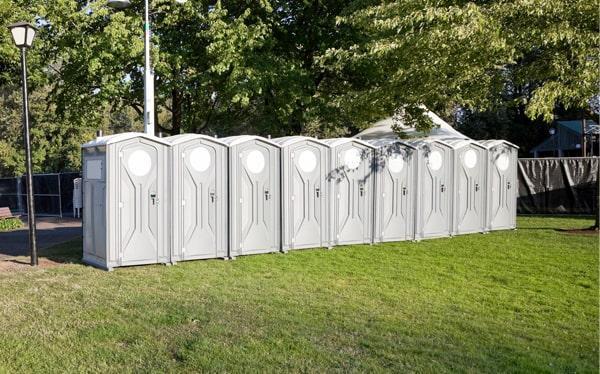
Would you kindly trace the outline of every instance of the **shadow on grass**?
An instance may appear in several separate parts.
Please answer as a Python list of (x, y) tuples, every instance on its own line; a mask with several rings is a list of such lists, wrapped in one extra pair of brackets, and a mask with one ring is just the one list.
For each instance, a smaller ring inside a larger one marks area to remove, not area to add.
[(64, 264), (82, 264), (82, 239), (77, 239), (48, 248), (40, 250), (39, 257), (46, 258), (53, 262)]

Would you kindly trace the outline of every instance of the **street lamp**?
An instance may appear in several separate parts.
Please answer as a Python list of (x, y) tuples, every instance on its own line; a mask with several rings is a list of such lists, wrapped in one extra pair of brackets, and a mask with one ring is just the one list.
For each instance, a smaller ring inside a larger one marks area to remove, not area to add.
[[(154, 112), (154, 74), (152, 67), (150, 56), (151, 44), (151, 28), (149, 6), (149, 0), (144, 0), (145, 7), (144, 22), (144, 46), (145, 56), (144, 79), (144, 131), (146, 134), (155, 135)], [(108, 0), (107, 5), (112, 8), (117, 9), (124, 9), (131, 6), (131, 2), (128, 0)], [(176, 0), (177, 3), (182, 4), (188, 0)]]
[(27, 48), (31, 47), (37, 30), (34, 26), (25, 22), (19, 22), (8, 26), (11, 33), (15, 44), (21, 51), (22, 87), (23, 113), (24, 140), (26, 155), (27, 202), (29, 234), (29, 240), (31, 260), (31, 266), (38, 266), (36, 235), (35, 208), (34, 206), (33, 183), (30, 142), (29, 115), (28, 101), (27, 78), (26, 52)]
[[(151, 135), (155, 135), (154, 122), (154, 75), (152, 70), (150, 57), (151, 41), (151, 33), (149, 11), (149, 1), (145, 0), (144, 31), (144, 46), (145, 56), (144, 79), (144, 132)], [(107, 5), (115, 9), (124, 9), (132, 5), (129, 0), (108, 0)]]

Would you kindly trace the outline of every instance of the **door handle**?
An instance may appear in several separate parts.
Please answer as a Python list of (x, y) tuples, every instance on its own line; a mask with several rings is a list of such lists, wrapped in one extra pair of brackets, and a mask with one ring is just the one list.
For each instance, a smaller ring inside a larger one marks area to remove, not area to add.
[(318, 186), (315, 190), (316, 198), (320, 198), (320, 189)]
[(441, 184), (440, 190), (442, 193), (445, 192), (446, 188), (444, 184)]
[(408, 188), (404, 187), (402, 189), (402, 194), (404, 197), (407, 193), (407, 189)]
[(360, 183), (359, 186), (359, 193), (361, 197), (364, 196), (365, 188), (363, 183)]
[(265, 198), (265, 200), (270, 200), (270, 194), (269, 190), (265, 190), (264, 192)]
[(213, 204), (216, 200), (216, 196), (214, 192), (210, 192), (210, 195), (209, 193), (211, 200), (211, 201)]
[(156, 193), (151, 193), (150, 196), (152, 203), (152, 205), (157, 205), (159, 202), (159, 200)]
[(509, 180), (507, 183), (507, 189), (511, 189), (511, 183)]
[(479, 184), (475, 184), (475, 190), (476, 192), (479, 191), (480, 187), (479, 188)]

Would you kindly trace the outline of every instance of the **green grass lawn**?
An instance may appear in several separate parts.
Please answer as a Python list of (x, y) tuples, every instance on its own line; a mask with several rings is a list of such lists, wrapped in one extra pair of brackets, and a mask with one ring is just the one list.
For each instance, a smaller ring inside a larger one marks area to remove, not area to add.
[[(592, 220), (568, 218), (519, 218), (519, 230), (425, 241), (342, 247), (331, 250), (309, 250), (239, 258), (235, 261), (212, 260), (181, 263), (177, 265), (125, 268), (109, 273), (76, 263), (50, 268), (0, 272), (0, 372), (119, 371), (322, 371), (515, 372), (598, 372), (599, 293), (598, 284), (598, 236), (571, 235), (554, 229), (591, 226)], [(81, 250), (81, 241), (52, 249), (47, 255), (52, 258), (77, 259)]]

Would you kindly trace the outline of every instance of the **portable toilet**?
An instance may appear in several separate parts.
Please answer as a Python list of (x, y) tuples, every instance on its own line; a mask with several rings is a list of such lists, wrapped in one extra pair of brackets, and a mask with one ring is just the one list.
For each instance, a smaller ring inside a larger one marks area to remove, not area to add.
[(197, 134), (180, 134), (163, 139), (171, 145), (171, 174), (169, 178), (172, 202), (172, 207), (170, 214), (172, 227), (171, 250), (171, 259), (173, 263), (179, 261), (212, 258), (228, 258), (228, 146), (216, 138)]
[(367, 141), (377, 148), (376, 155), (375, 207), (374, 242), (383, 242), (409, 240), (414, 238), (414, 219), (417, 196), (417, 149), (413, 146), (399, 140), (391, 139), (380, 139)]
[(375, 168), (374, 161), (374, 146), (361, 140), (353, 138), (324, 139), (324, 141), (330, 148), (330, 168), (327, 178), (330, 184), (331, 238), (332, 245), (373, 243), (374, 197)]
[(480, 144), (477, 141), (461, 139), (445, 141), (453, 147), (454, 161), (453, 216), (452, 235), (481, 232), (485, 232), (485, 217), (487, 193), (487, 150)]
[(257, 136), (244, 135), (224, 138), (220, 140), (229, 147), (229, 231), (230, 236), (229, 249), (229, 257), (241, 255), (275, 252), (280, 251), (280, 216), (281, 212), (280, 189), (281, 178), (280, 173), (280, 146), (268, 139)]
[(282, 250), (322, 247), (329, 246), (329, 200), (327, 176), (329, 169), (329, 146), (316, 138), (300, 136), (289, 136), (272, 140), (281, 147), (282, 173)]
[(487, 168), (488, 172), (487, 176), (488, 184), (486, 222), (486, 226), (487, 230), (491, 230), (512, 229), (516, 228), (516, 203), (518, 190), (517, 181), (518, 155), (518, 146), (503, 140), (487, 140), (479, 142), (487, 149)]
[(169, 190), (167, 166), (168, 161), (169, 145), (163, 139), (140, 133), (125, 133), (97, 138), (82, 145), (83, 177), (83, 262), (109, 270), (115, 267), (169, 262), (169, 241), (170, 223), (168, 218), (169, 206)]
[(427, 139), (413, 141), (408, 143), (417, 148), (418, 170), (417, 186), (418, 190), (415, 220), (415, 240), (450, 236), (452, 220), (453, 156), (453, 147), (441, 140)]

